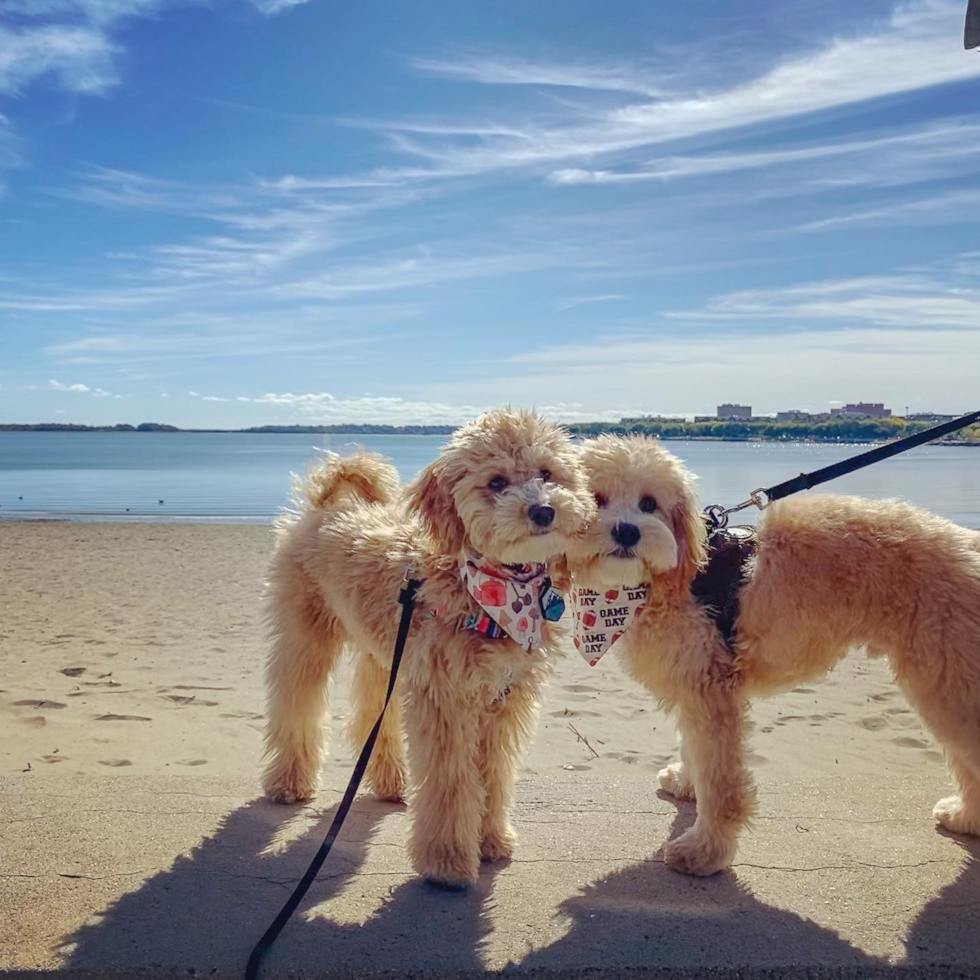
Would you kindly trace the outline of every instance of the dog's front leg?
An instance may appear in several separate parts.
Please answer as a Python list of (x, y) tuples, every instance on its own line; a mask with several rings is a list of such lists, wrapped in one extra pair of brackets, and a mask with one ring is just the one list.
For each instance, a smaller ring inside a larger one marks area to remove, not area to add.
[(480, 770), (485, 792), (486, 803), (480, 835), (480, 857), (487, 862), (511, 858), (517, 838), (510, 819), (517, 762), (533, 729), (537, 704), (537, 685), (523, 684), (514, 687), (492, 705), (481, 721), (480, 758)]
[(743, 759), (746, 730), (745, 705), (735, 687), (709, 685), (701, 696), (683, 705), (679, 714), (679, 726), (697, 801), (697, 817), (693, 826), (664, 847), (665, 864), (676, 870), (693, 875), (710, 875), (730, 865), (734, 859), (738, 833), (755, 812), (755, 787)]
[(406, 709), (411, 787), (409, 802), (411, 825), (408, 851), (416, 871), (434, 884), (448, 888), (462, 888), (477, 881), (479, 866), (479, 837), (485, 804), (484, 790), (479, 770), (479, 706), (452, 694), (447, 688), (436, 683), (421, 691), (413, 691)]

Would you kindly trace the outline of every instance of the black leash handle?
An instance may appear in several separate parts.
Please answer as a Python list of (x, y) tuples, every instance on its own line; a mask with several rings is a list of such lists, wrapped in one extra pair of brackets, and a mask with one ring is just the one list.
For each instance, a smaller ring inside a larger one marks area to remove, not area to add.
[(728, 516), (752, 506), (764, 510), (770, 503), (837, 478), (932, 441), (980, 421), (980, 411), (976, 411), (937, 425), (809, 473), (805, 473), (769, 488), (761, 488), (753, 491), (747, 501), (727, 509), (719, 505), (712, 505), (704, 509), (705, 518), (711, 530), (727, 526)]
[(343, 797), (324, 840), (305, 873), (275, 919), (252, 950), (244, 974), (245, 980), (257, 980), (260, 963), (308, 891), (329, 853), (349, 812), (366, 770), (382, 725), (387, 708), (393, 693), (416, 602), (416, 594), (422, 582), (406, 578), (406, 583), (399, 595), (398, 602), (403, 606), (393, 656), (386, 696), (381, 712), (362, 749)]

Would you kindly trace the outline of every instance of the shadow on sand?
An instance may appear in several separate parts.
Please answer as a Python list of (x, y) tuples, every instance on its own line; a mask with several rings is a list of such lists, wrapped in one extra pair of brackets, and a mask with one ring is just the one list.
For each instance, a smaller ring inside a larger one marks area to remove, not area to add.
[[(275, 806), (260, 798), (227, 815), (215, 832), (170, 868), (147, 880), (138, 890), (124, 896), (60, 944), (68, 967), (119, 971), (150, 966), (198, 972), (243, 970), (249, 953), (286, 900), (320, 844), (334, 814), (334, 807), (309, 820), (310, 808)], [(489, 927), (482, 909), (493, 890), (493, 871), (486, 871), (477, 887), (464, 894), (441, 892), (416, 879), (398, 884), (410, 870), (406, 859), (394, 872), (361, 871), (370, 846), (402, 847), (374, 840), (384, 817), (403, 813), (403, 807), (359, 798), (325, 867), (264, 962), (264, 967), (379, 970), (404, 968), (406, 964), (436, 970), (481, 971), (479, 946)], [(336, 924), (322, 912), (310, 917), (310, 909), (339, 895), (355, 899), (361, 887), (366, 905), (363, 921)], [(378, 876), (387, 876), (395, 883), (378, 906)], [(296, 821), (305, 825), (296, 838), (284, 844)]]
[[(705, 879), (689, 879), (666, 869), (659, 854), (580, 888), (560, 905), (559, 913), (571, 922), (567, 934), (520, 957), (520, 972), (568, 976), (596, 968), (607, 970), (668, 967), (738, 969), (744, 974), (789, 965), (809, 966), (815, 974), (841, 968), (852, 974), (872, 973), (888, 966), (812, 920), (758, 901), (730, 872)], [(316, 850), (334, 813), (279, 807), (257, 800), (229, 814), (210, 837), (62, 942), (67, 967), (123, 971), (151, 966), (200, 972), (242, 970), (251, 947), (274, 917)], [(402, 880), (411, 871), (402, 857), (393, 871), (363, 870), (369, 846), (401, 848), (403, 827), (395, 827), (391, 841), (380, 833), (382, 820), (393, 815), (401, 823), (402, 807), (359, 799), (328, 863), (264, 965), (295, 970), (433, 972), (452, 977), (485, 970), (483, 947), (494, 926), (491, 920), (495, 876), (506, 866), (486, 868), (477, 886), (464, 894), (437, 891), (416, 879)], [(975, 927), (980, 896), (980, 844), (964, 844), (973, 857), (956, 881), (937, 894), (916, 919), (907, 936), (907, 965), (980, 963), (980, 940)], [(693, 821), (693, 805), (682, 804), (670, 830), (673, 838)], [(526, 950), (535, 933), (535, 923), (529, 919), (525, 934), (510, 937), (507, 947)], [(345, 921), (336, 921), (337, 911), (329, 906), (310, 916), (311, 909), (343, 893)], [(393, 879), (379, 905), (379, 876)], [(553, 916), (552, 909), (540, 908), (540, 916)], [(883, 920), (882, 929), (899, 927)]]

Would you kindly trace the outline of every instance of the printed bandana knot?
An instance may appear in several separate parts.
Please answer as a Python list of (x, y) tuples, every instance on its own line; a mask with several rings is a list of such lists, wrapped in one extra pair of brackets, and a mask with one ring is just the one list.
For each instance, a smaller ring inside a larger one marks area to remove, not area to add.
[(591, 589), (574, 586), (571, 592), (574, 631), (573, 644), (580, 654), (592, 667), (622, 637), (632, 623), (637, 611), (646, 601), (647, 585), (625, 586), (611, 588), (602, 593)]
[(494, 639), (505, 634), (530, 653), (541, 644), (542, 625), (544, 621), (556, 622), (564, 612), (564, 601), (561, 595), (551, 584), (546, 564), (536, 563), (501, 565), (492, 562), (472, 551), (461, 561), (460, 572), (463, 583), (483, 612), (468, 619), (465, 625)]

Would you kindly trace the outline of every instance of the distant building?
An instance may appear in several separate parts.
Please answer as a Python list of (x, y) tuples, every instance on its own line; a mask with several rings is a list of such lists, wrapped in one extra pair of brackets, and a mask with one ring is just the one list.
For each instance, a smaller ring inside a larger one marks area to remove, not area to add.
[(808, 412), (796, 409), (792, 410), (781, 411), (776, 413), (776, 422), (790, 422), (811, 421), (814, 416)]
[(892, 411), (881, 403), (856, 403), (854, 404), (847, 404), (839, 408), (832, 408), (830, 414), (834, 417), (861, 418), (892, 418)]
[(957, 416), (926, 412), (924, 413), (913, 413), (905, 415), (906, 421), (927, 422), (940, 423), (950, 421)]
[(681, 423), (686, 422), (686, 418), (682, 416), (644, 415), (642, 416), (621, 418), (620, 424), (645, 423)]
[(752, 419), (752, 411), (751, 406), (725, 403), (717, 407), (717, 419), (722, 420), (734, 420), (747, 421)]

